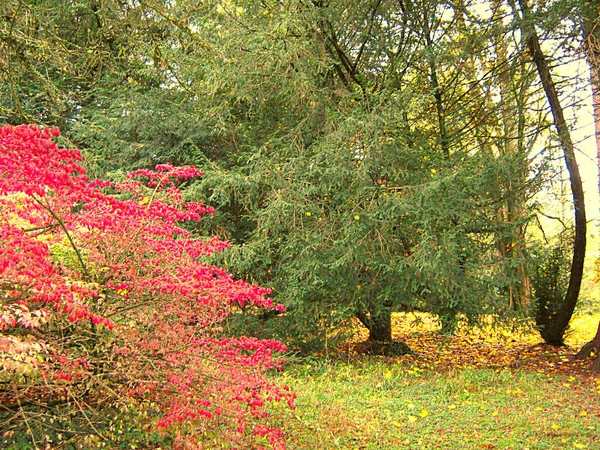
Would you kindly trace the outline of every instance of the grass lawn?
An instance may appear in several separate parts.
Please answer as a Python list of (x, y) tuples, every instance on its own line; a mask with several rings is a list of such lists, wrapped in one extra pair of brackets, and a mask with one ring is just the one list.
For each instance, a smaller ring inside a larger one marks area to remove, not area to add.
[(295, 411), (274, 410), (288, 436), (288, 449), (443, 449), (600, 449), (600, 378), (586, 371), (586, 364), (571, 360), (577, 346), (593, 336), (597, 317), (582, 318), (570, 342), (574, 346), (557, 349), (541, 345), (532, 335), (507, 336), (503, 339), (473, 332), (453, 337), (439, 337), (424, 322), (418, 328), (400, 329), (408, 323), (399, 316), (395, 328), (419, 355), (393, 358), (365, 357), (349, 353), (333, 359), (317, 359), (289, 364), (277, 377), (279, 382), (289, 385), (298, 396)]

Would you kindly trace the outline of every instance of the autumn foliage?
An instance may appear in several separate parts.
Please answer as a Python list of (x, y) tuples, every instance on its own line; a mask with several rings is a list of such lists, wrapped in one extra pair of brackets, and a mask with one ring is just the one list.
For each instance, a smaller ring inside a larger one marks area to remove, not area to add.
[(182, 225), (214, 212), (209, 206), (183, 200), (179, 183), (202, 174), (194, 167), (157, 166), (155, 170), (137, 170), (121, 183), (88, 179), (78, 151), (59, 148), (52, 139), (60, 134), (57, 129), (42, 129), (32, 126), (5, 126), (0, 129), (0, 365), (2, 417), (7, 425), (3, 442), (23, 431), (34, 445), (48, 445), (60, 439), (80, 439), (73, 433), (45, 430), (39, 418), (57, 415), (60, 408), (67, 408), (82, 417), (80, 428), (92, 442), (105, 443), (119, 440), (111, 432), (115, 417), (100, 411), (111, 411), (121, 415), (135, 412), (140, 421), (132, 426), (165, 440), (171, 447), (202, 448), (225, 446), (248, 448), (285, 448), (282, 432), (271, 425), (265, 407), (268, 402), (293, 404), (293, 393), (266, 380), (265, 371), (279, 367), (282, 360), (273, 354), (286, 349), (279, 341), (225, 337), (223, 321), (239, 307), (278, 308), (268, 297), (269, 290), (237, 280), (207, 262), (207, 257), (228, 245), (217, 239), (203, 240), (193, 237)]

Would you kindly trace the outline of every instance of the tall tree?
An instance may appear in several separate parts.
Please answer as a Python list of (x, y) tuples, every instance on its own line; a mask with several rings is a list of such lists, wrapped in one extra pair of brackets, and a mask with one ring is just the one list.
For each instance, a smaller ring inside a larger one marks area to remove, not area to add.
[[(535, 132), (529, 141), (526, 136), (528, 129), (527, 123), (533, 115), (526, 105), (531, 100), (533, 76), (523, 54), (524, 43), (522, 38), (516, 35), (515, 31), (508, 28), (504, 32), (495, 34), (493, 43), (499, 69), (496, 82), (499, 90), (501, 109), (498, 116), (503, 128), (496, 145), (499, 155), (512, 157), (515, 163), (513, 176), (518, 182), (513, 184), (513, 180), (502, 186), (504, 203), (498, 210), (498, 219), (510, 225), (497, 236), (499, 251), (507, 266), (507, 278), (511, 281), (507, 282), (508, 301), (511, 308), (525, 310), (531, 305), (531, 288), (529, 278), (522, 257), (526, 251), (526, 238), (525, 234), (528, 212), (527, 204), (531, 199), (514, 187), (526, 185), (530, 168), (529, 157), (540, 133)], [(505, 4), (500, 0), (491, 2), (492, 22), (501, 23), (503, 17), (510, 13)], [(514, 277), (516, 282), (510, 279)]]
[[(584, 49), (590, 71), (590, 82), (592, 90), (592, 101), (597, 149), (597, 156), (600, 161), (600, 8), (592, 1), (586, 1), (583, 3), (582, 20), (582, 25)], [(600, 193), (600, 162), (598, 167), (598, 190)]]
[[(591, 1), (586, 1), (583, 5), (582, 19), (583, 29), (584, 48), (587, 60), (590, 70), (590, 82), (592, 90), (592, 100), (594, 119), (598, 164), (598, 190), (600, 194), (600, 8)], [(582, 347), (576, 356), (579, 358), (585, 358), (595, 354), (595, 359), (592, 365), (593, 370), (600, 372), (600, 322), (597, 331), (593, 339)], [(600, 277), (600, 272), (596, 274)]]
[(563, 345), (564, 334), (568, 326), (578, 300), (583, 274), (586, 246), (586, 232), (587, 228), (583, 186), (575, 154), (575, 148), (547, 59), (541, 47), (539, 37), (535, 27), (535, 19), (526, 0), (519, 0), (520, 11), (522, 15), (521, 27), (532, 60), (535, 65), (553, 117), (554, 123), (563, 152), (565, 163), (569, 174), (575, 217), (575, 233), (573, 245), (573, 253), (568, 288), (563, 301), (558, 305), (550, 305), (550, 299), (541, 298), (536, 317), (536, 321), (543, 339), (548, 343), (554, 345)]
[[(278, 294), (292, 301), (287, 318), (305, 311), (333, 316), (335, 321), (355, 315), (369, 330), (372, 341), (390, 341), (392, 310), (423, 308), (451, 321), (459, 311), (474, 320), (479, 313), (500, 309), (504, 300), (497, 296), (499, 278), (488, 277), (482, 268), (500, 263), (495, 246), (490, 244), (489, 234), (500, 233), (496, 212), (501, 194), (490, 186), (489, 179), (505, 180), (514, 158), (479, 151), (476, 137), (501, 108), (476, 89), (482, 82), (465, 69), (465, 61), (474, 60), (477, 67), (492, 29), (478, 28), (469, 14), (461, 31), (454, 31), (460, 13), (434, 1), (400, 3), (398, 7), (376, 1), (345, 4), (315, 2), (300, 5), (291, 24), (278, 8), (261, 17), (273, 17), (274, 23), (285, 23), (286, 33), (274, 39), (271, 22), (249, 21), (249, 9), (228, 24), (237, 44), (227, 48), (228, 76), (222, 90), (229, 102), (252, 109), (252, 129), (258, 129), (255, 118), (270, 119), (264, 106), (275, 98), (285, 104), (272, 135), (249, 143), (252, 163), (240, 170), (262, 194), (240, 190), (249, 213), (259, 220), (237, 255), (241, 259), (270, 254), (272, 258), (241, 263), (280, 288)], [(276, 59), (268, 53), (276, 50), (280, 38), (289, 49), (305, 48), (288, 66), (281, 53)], [(310, 95), (310, 108), (301, 110), (287, 93)], [(237, 98), (240, 84), (246, 88), (254, 80), (253, 95)], [(292, 118), (304, 115), (299, 127), (285, 116), (292, 111)], [(278, 82), (277, 96), (263, 88)], [(511, 181), (514, 193), (528, 189)], [(251, 65), (262, 69), (253, 73), (246, 68)], [(240, 124), (249, 118), (236, 114)], [(504, 222), (503, 229), (515, 226)]]
[[(58, 76), (48, 78), (48, 85), (67, 95), (69, 108), (61, 109), (39, 96), (30, 104), (26, 90), (14, 90), (15, 99), (37, 111), (54, 111), (49, 121), (63, 121), (68, 138), (96, 159), (101, 170), (116, 178), (123, 168), (148, 167), (165, 162), (197, 164), (207, 170), (202, 182), (187, 189), (188, 195), (202, 195), (221, 212), (196, 229), (226, 236), (235, 245), (222, 259), (239, 274), (272, 286), (290, 308), (278, 321), (302, 339), (327, 333), (330, 325), (355, 317), (364, 323), (374, 341), (391, 341), (391, 312), (398, 310), (426, 310), (437, 315), (449, 331), (459, 316), (474, 320), (483, 313), (505, 314), (506, 304), (515, 303), (523, 276), (524, 246), (517, 245), (528, 218), (526, 201), (538, 186), (529, 177), (528, 153), (542, 128), (531, 99), (530, 78), (510, 44), (510, 24), (500, 18), (490, 21), (474, 2), (406, 1), (268, 1), (240, 0), (214, 3), (195, 0), (122, 3), (108, 0), (73, 4), (42, 0), (3, 24), (6, 35), (22, 36), (22, 43), (33, 42), (57, 52), (55, 61), (94, 57), (96, 50), (105, 58), (97, 71), (76, 71), (71, 83)], [(21, 121), (18, 108), (10, 95), (4, 96), (6, 120)], [(21, 71), (13, 72), (15, 89), (32, 75), (24, 65)], [(36, 17), (53, 26), (29, 29), (27, 17)], [(32, 49), (26, 59), (38, 73), (43, 65)], [(89, 40), (77, 25), (93, 19)], [(9, 45), (5, 55), (19, 62), (18, 47)], [(510, 50), (499, 58), (501, 44)]]

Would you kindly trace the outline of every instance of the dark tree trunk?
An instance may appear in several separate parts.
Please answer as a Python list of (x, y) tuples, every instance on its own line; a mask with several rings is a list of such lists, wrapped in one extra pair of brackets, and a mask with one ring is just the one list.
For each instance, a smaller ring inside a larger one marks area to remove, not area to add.
[(391, 313), (387, 312), (385, 314), (379, 315), (372, 320), (370, 331), (369, 340), (379, 342), (392, 342), (392, 334)]
[(597, 331), (595, 337), (589, 342), (583, 346), (576, 356), (576, 359), (584, 359), (593, 356), (595, 361), (592, 364), (592, 370), (595, 372), (600, 372), (600, 322), (599, 322)]
[(424, 36), (428, 49), (431, 53), (429, 56), (429, 74), (435, 100), (440, 140), (439, 141), (445, 159), (448, 160), (450, 156), (450, 141), (447, 128), (442, 87), (440, 85), (438, 75), (438, 69), (436, 65), (436, 60), (433, 54), (434, 44), (434, 40), (432, 30), (430, 29), (429, 18), (426, 14), (423, 18), (423, 22)]
[(369, 341), (387, 343), (392, 342), (392, 335), (391, 312), (388, 308), (382, 308), (382, 310), (375, 313), (373, 312), (367, 312), (361, 311), (356, 314), (357, 317), (361, 322), (369, 331)]
[[(564, 154), (564, 158), (569, 175), (575, 213), (575, 236), (573, 244), (573, 253), (569, 283), (565, 297), (563, 301), (554, 314), (538, 314), (536, 318), (537, 324), (540, 328), (540, 333), (545, 342), (549, 344), (559, 346), (564, 344), (564, 334), (570, 321), (578, 299), (582, 280), (586, 247), (586, 219), (583, 186), (575, 155), (575, 150), (565, 118), (563, 111), (547, 61), (541, 48), (538, 36), (534, 26), (526, 0), (518, 0), (523, 17), (522, 31), (526, 39), (527, 45), (546, 95), (553, 116), (554, 122)], [(545, 299), (539, 299), (543, 305)]]
[(359, 346), (360, 352), (377, 355), (394, 356), (399, 356), (407, 354), (415, 354), (409, 346), (401, 341), (392, 341), (392, 331), (391, 308), (384, 306), (376, 312), (370, 312), (360, 311), (356, 313), (356, 316), (369, 331), (369, 337), (367, 341)]

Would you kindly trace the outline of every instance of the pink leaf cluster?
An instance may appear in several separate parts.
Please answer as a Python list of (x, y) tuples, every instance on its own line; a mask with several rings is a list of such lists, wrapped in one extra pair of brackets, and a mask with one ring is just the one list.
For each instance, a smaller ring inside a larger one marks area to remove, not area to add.
[[(103, 354), (73, 355), (48, 333), (36, 368), (43, 377), (67, 384), (105, 371), (115, 393), (134, 402), (151, 402), (161, 409), (154, 426), (172, 432), (179, 447), (199, 445), (206, 430), (216, 429), (234, 446), (251, 447), (258, 437), (277, 449), (285, 446), (281, 431), (268, 425), (265, 403), (285, 401), (292, 407), (294, 395), (266, 379), (264, 371), (280, 367), (282, 361), (276, 355), (286, 349), (280, 342), (245, 337), (233, 339), (224, 336), (222, 322), (239, 306), (285, 309), (268, 298), (269, 290), (235, 279), (221, 269), (206, 263), (206, 257), (228, 246), (217, 238), (202, 240), (194, 237), (181, 225), (215, 211), (200, 202), (185, 202), (178, 184), (201, 173), (194, 167), (157, 166), (155, 170), (139, 170), (129, 174), (122, 183), (88, 179), (79, 151), (59, 148), (52, 139), (60, 135), (59, 130), (29, 126), (3, 126), (0, 133), (0, 333), (35, 328), (43, 333), (45, 324), (53, 320), (92, 330)], [(19, 347), (13, 344), (0, 352)]]

